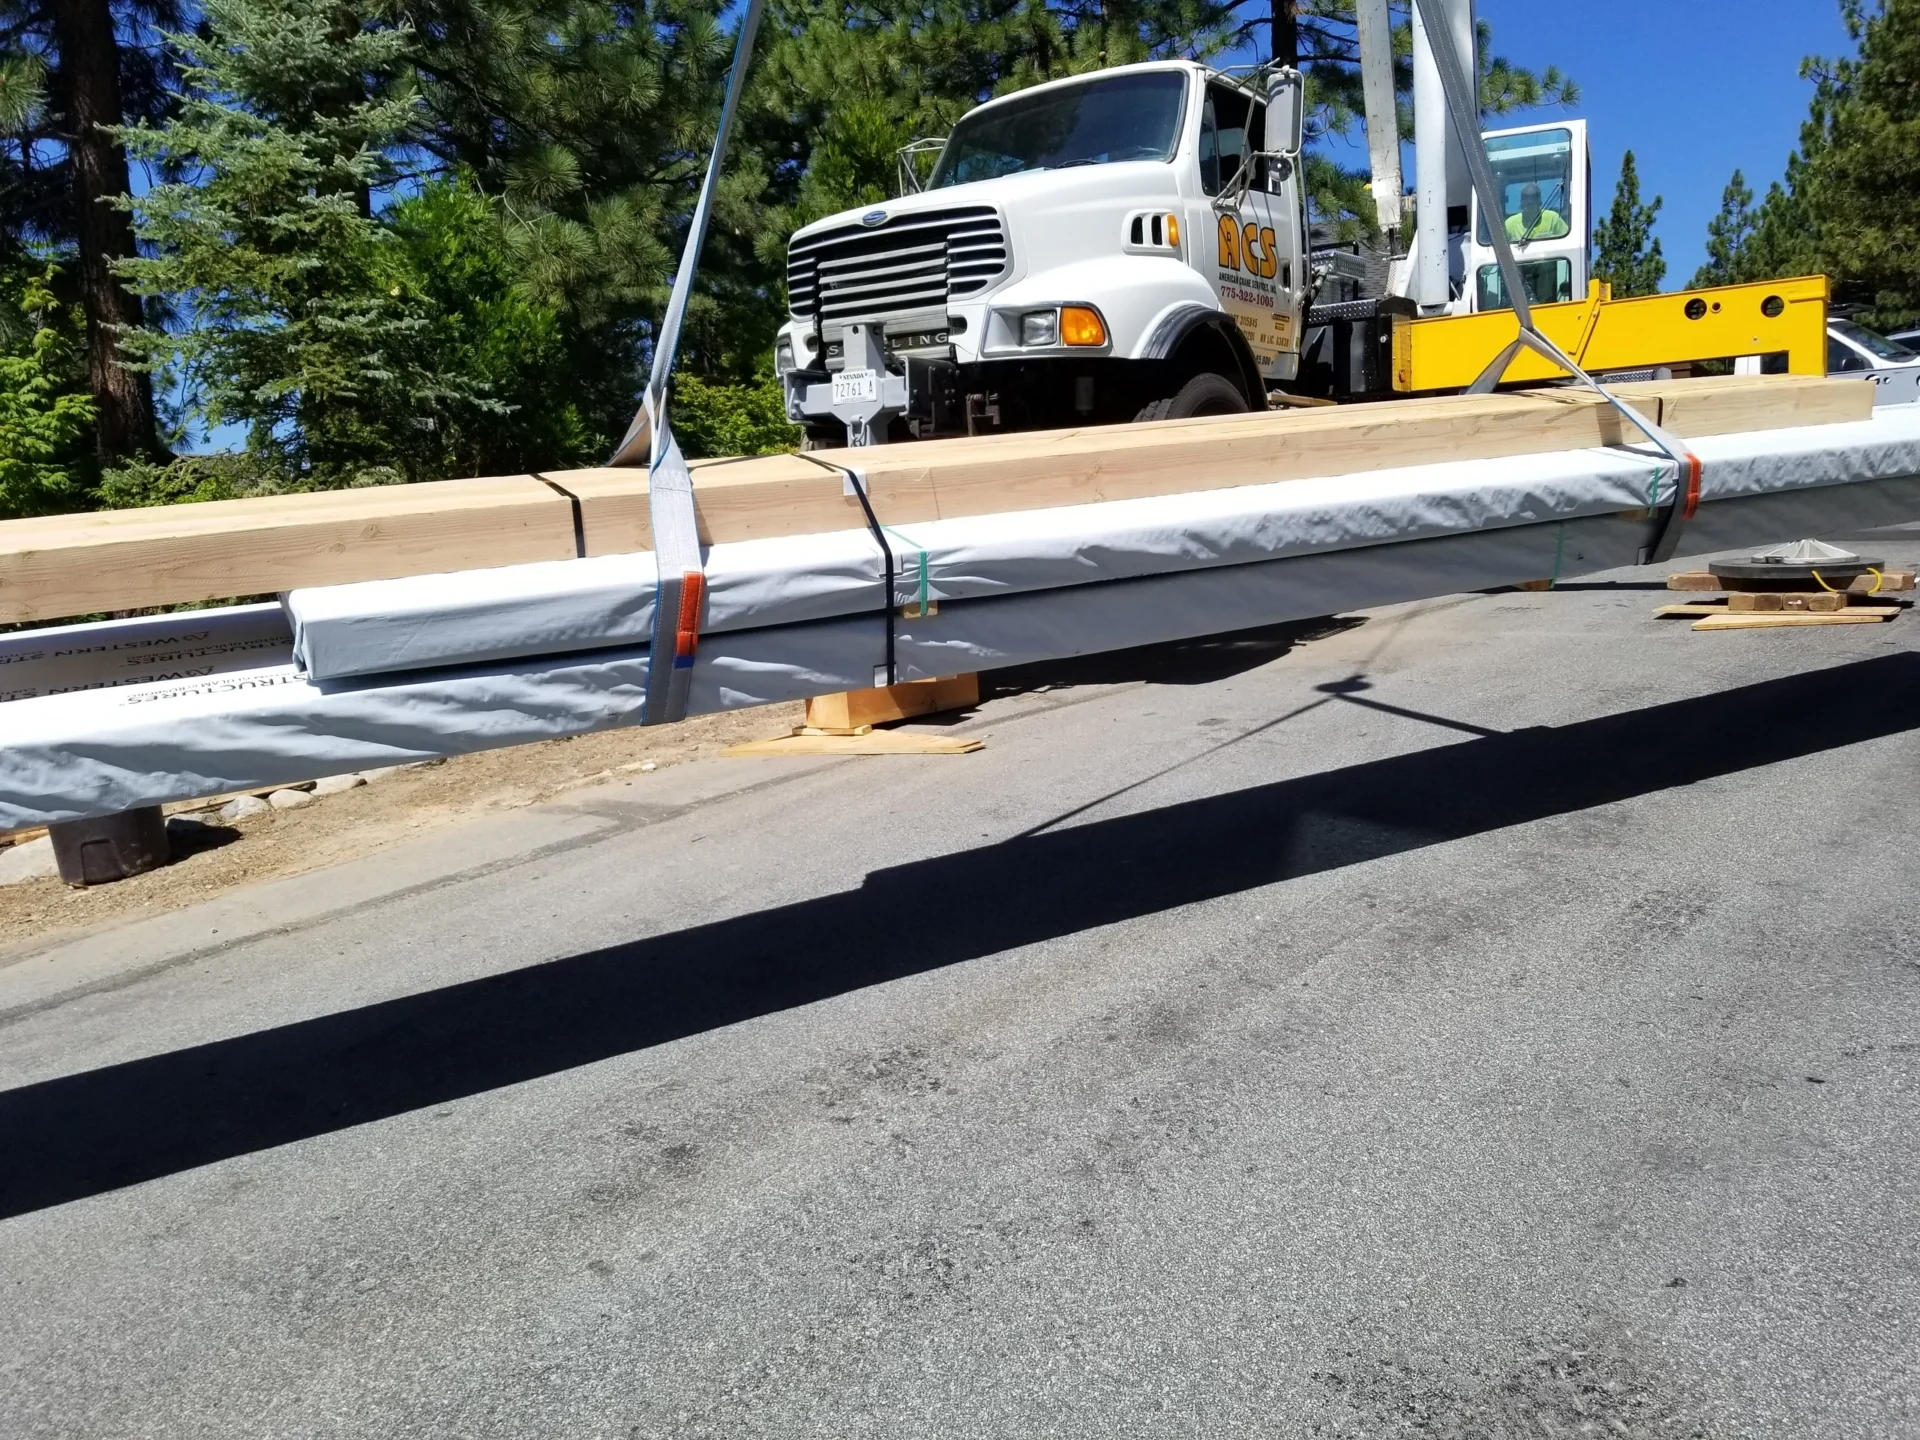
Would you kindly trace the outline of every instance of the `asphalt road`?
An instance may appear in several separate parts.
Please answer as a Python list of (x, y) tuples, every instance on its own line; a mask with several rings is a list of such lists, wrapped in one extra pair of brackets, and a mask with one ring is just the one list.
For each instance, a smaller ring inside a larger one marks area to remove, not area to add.
[(968, 758), (696, 763), (0, 965), (0, 1434), (11, 1436), (1089, 1437), (1374, 1435), (1859, 1437), (1920, 1434), (1920, 901), (1908, 824), (1920, 799), (1920, 615), (1885, 626), (1710, 634), (1650, 618), (1659, 593), (1605, 584), (1405, 606), (1352, 622), (1058, 667), (966, 722), (989, 746)]

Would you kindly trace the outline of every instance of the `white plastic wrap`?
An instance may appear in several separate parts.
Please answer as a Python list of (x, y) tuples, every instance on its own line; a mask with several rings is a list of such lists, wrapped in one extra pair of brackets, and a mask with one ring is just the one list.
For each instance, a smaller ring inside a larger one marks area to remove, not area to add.
[(80, 691), (195, 678), (285, 663), (291, 657), (292, 632), (280, 605), (268, 603), (50, 627), (0, 634), (0, 703)]
[[(915, 524), (888, 531), (896, 568), (894, 603), (951, 602), (1346, 550), (1641, 509), (1670, 499), (1673, 466), (1646, 450), (1593, 449), (1436, 465)], [(315, 678), (335, 678), (631, 644), (646, 638), (651, 619), (653, 559), (646, 555), (557, 562), (294, 591), (286, 598), (298, 662)], [(716, 545), (709, 550), (705, 635), (878, 610), (882, 577), (879, 548), (863, 529)], [(1920, 410), (1909, 406), (1861, 423), (1699, 439), (1703, 500), (1795, 492), (1920, 472)]]

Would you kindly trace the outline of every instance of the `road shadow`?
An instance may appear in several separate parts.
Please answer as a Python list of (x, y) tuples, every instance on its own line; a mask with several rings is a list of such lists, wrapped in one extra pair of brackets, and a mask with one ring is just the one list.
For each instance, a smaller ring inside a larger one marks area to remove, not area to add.
[(859, 888), (0, 1093), (0, 1216), (21, 1213), (570, 1069), (892, 980), (1140, 916), (1920, 728), (1920, 654), (1898, 654), (1583, 722), (1499, 734), (1103, 820), (1032, 831), (1003, 842), (872, 872)]
[(1183, 640), (984, 672), (981, 677), (982, 698), (1084, 686), (1142, 682), (1159, 685), (1203, 685), (1230, 678), (1275, 661), (1302, 644), (1342, 633), (1366, 623), (1364, 617), (1348, 616), (1306, 619), (1208, 637)]
[(1664, 579), (1647, 581), (1622, 581), (1556, 582), (1550, 592), (1666, 592), (1669, 588)]

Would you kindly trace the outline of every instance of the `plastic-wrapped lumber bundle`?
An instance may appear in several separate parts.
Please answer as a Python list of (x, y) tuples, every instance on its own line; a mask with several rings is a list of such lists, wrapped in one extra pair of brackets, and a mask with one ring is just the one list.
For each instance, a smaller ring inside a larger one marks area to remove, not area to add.
[[(895, 572), (891, 604), (907, 608), (1387, 545), (1647, 509), (1671, 498), (1672, 466), (1635, 450), (1613, 449), (1476, 460), (888, 527)], [(630, 644), (645, 638), (651, 618), (652, 558), (641, 554), (296, 590), (286, 597), (298, 664), (313, 678), (329, 679)], [(709, 550), (703, 636), (880, 610), (883, 555), (869, 532), (848, 530), (715, 545)], [(1702, 502), (1851, 483), (1920, 472), (1920, 412), (1901, 411), (1888, 419), (1701, 440)]]
[[(861, 530), (712, 546), (710, 606), (693, 672), (691, 712), (707, 712), (868, 686), (891, 643), (898, 680), (926, 678), (1115, 649), (1634, 563), (1648, 529), (1647, 507), (1672, 498), (1672, 467), (1631, 451), (1589, 450), (900, 526), (893, 539), (900, 568), (886, 606), (876, 544)], [(289, 596), (298, 651), (313, 674), (289, 664), (223, 676), (13, 702), (0, 708), (0, 827), (7, 828), (631, 724), (638, 713), (649, 657), (638, 644), (651, 603), (650, 562), (639, 556), (350, 586)], [(1920, 411), (1886, 409), (1871, 421), (1699, 440), (1703, 501), (1681, 547), (1691, 554), (1920, 518)]]

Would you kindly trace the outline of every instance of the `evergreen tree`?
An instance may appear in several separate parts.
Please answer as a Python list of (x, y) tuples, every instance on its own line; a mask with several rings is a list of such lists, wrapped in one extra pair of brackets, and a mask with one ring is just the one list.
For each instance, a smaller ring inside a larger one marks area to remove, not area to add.
[(1806, 72), (1818, 81), (1799, 192), (1813, 218), (1814, 250), (1842, 294), (1868, 302), (1871, 322), (1889, 327), (1920, 318), (1920, 31), (1920, 0), (1842, 0), (1843, 19), (1858, 48), (1858, 56), (1833, 62), (1810, 62)]
[(1594, 277), (1612, 284), (1614, 296), (1623, 298), (1657, 293), (1667, 270), (1659, 240), (1653, 236), (1653, 225), (1663, 202), (1657, 195), (1650, 203), (1642, 204), (1635, 153), (1626, 151), (1610, 213), (1595, 229)]
[(1746, 184), (1742, 172), (1736, 168), (1723, 194), (1722, 208), (1708, 226), (1707, 262), (1696, 271), (1688, 288), (1703, 288), (1738, 283), (1741, 253), (1751, 240), (1756, 222), (1753, 206), (1754, 193)]
[(249, 449), (283, 486), (332, 486), (424, 477), (441, 453), (436, 436), (473, 414), (501, 407), (436, 348), (432, 315), (388, 229), (372, 214), (372, 196), (393, 180), (392, 157), (414, 117), (414, 100), (400, 81), (409, 35), (403, 30), (359, 24), (343, 10), (324, 11), (302, 0), (206, 0), (203, 35), (175, 35), (188, 88), (173, 119), (158, 129), (132, 127), (117, 132), (129, 151), (178, 176), (128, 204), (152, 253), (120, 263), (136, 293), (172, 300), (185, 320), (177, 331), (145, 327), (127, 334), (124, 346), (150, 370), (179, 363), (192, 410), (211, 425), (245, 424)]
[(83, 319), (56, 298), (54, 266), (22, 261), (0, 271), (0, 386), (0, 518), (79, 509), (92, 483), (93, 404), (87, 388)]
[(77, 293), (86, 319), (86, 348), (101, 457), (155, 454), (159, 443), (148, 377), (126, 366), (118, 338), (121, 328), (142, 321), (141, 306), (115, 272), (115, 263), (135, 252), (127, 215), (113, 204), (131, 188), (126, 157), (110, 136), (112, 127), (165, 114), (170, 56), (155, 27), (181, 22), (179, 0), (0, 0), (0, 128), (11, 142), (0, 148), (0, 238), (16, 247), (32, 240), (71, 254), (61, 282)]

